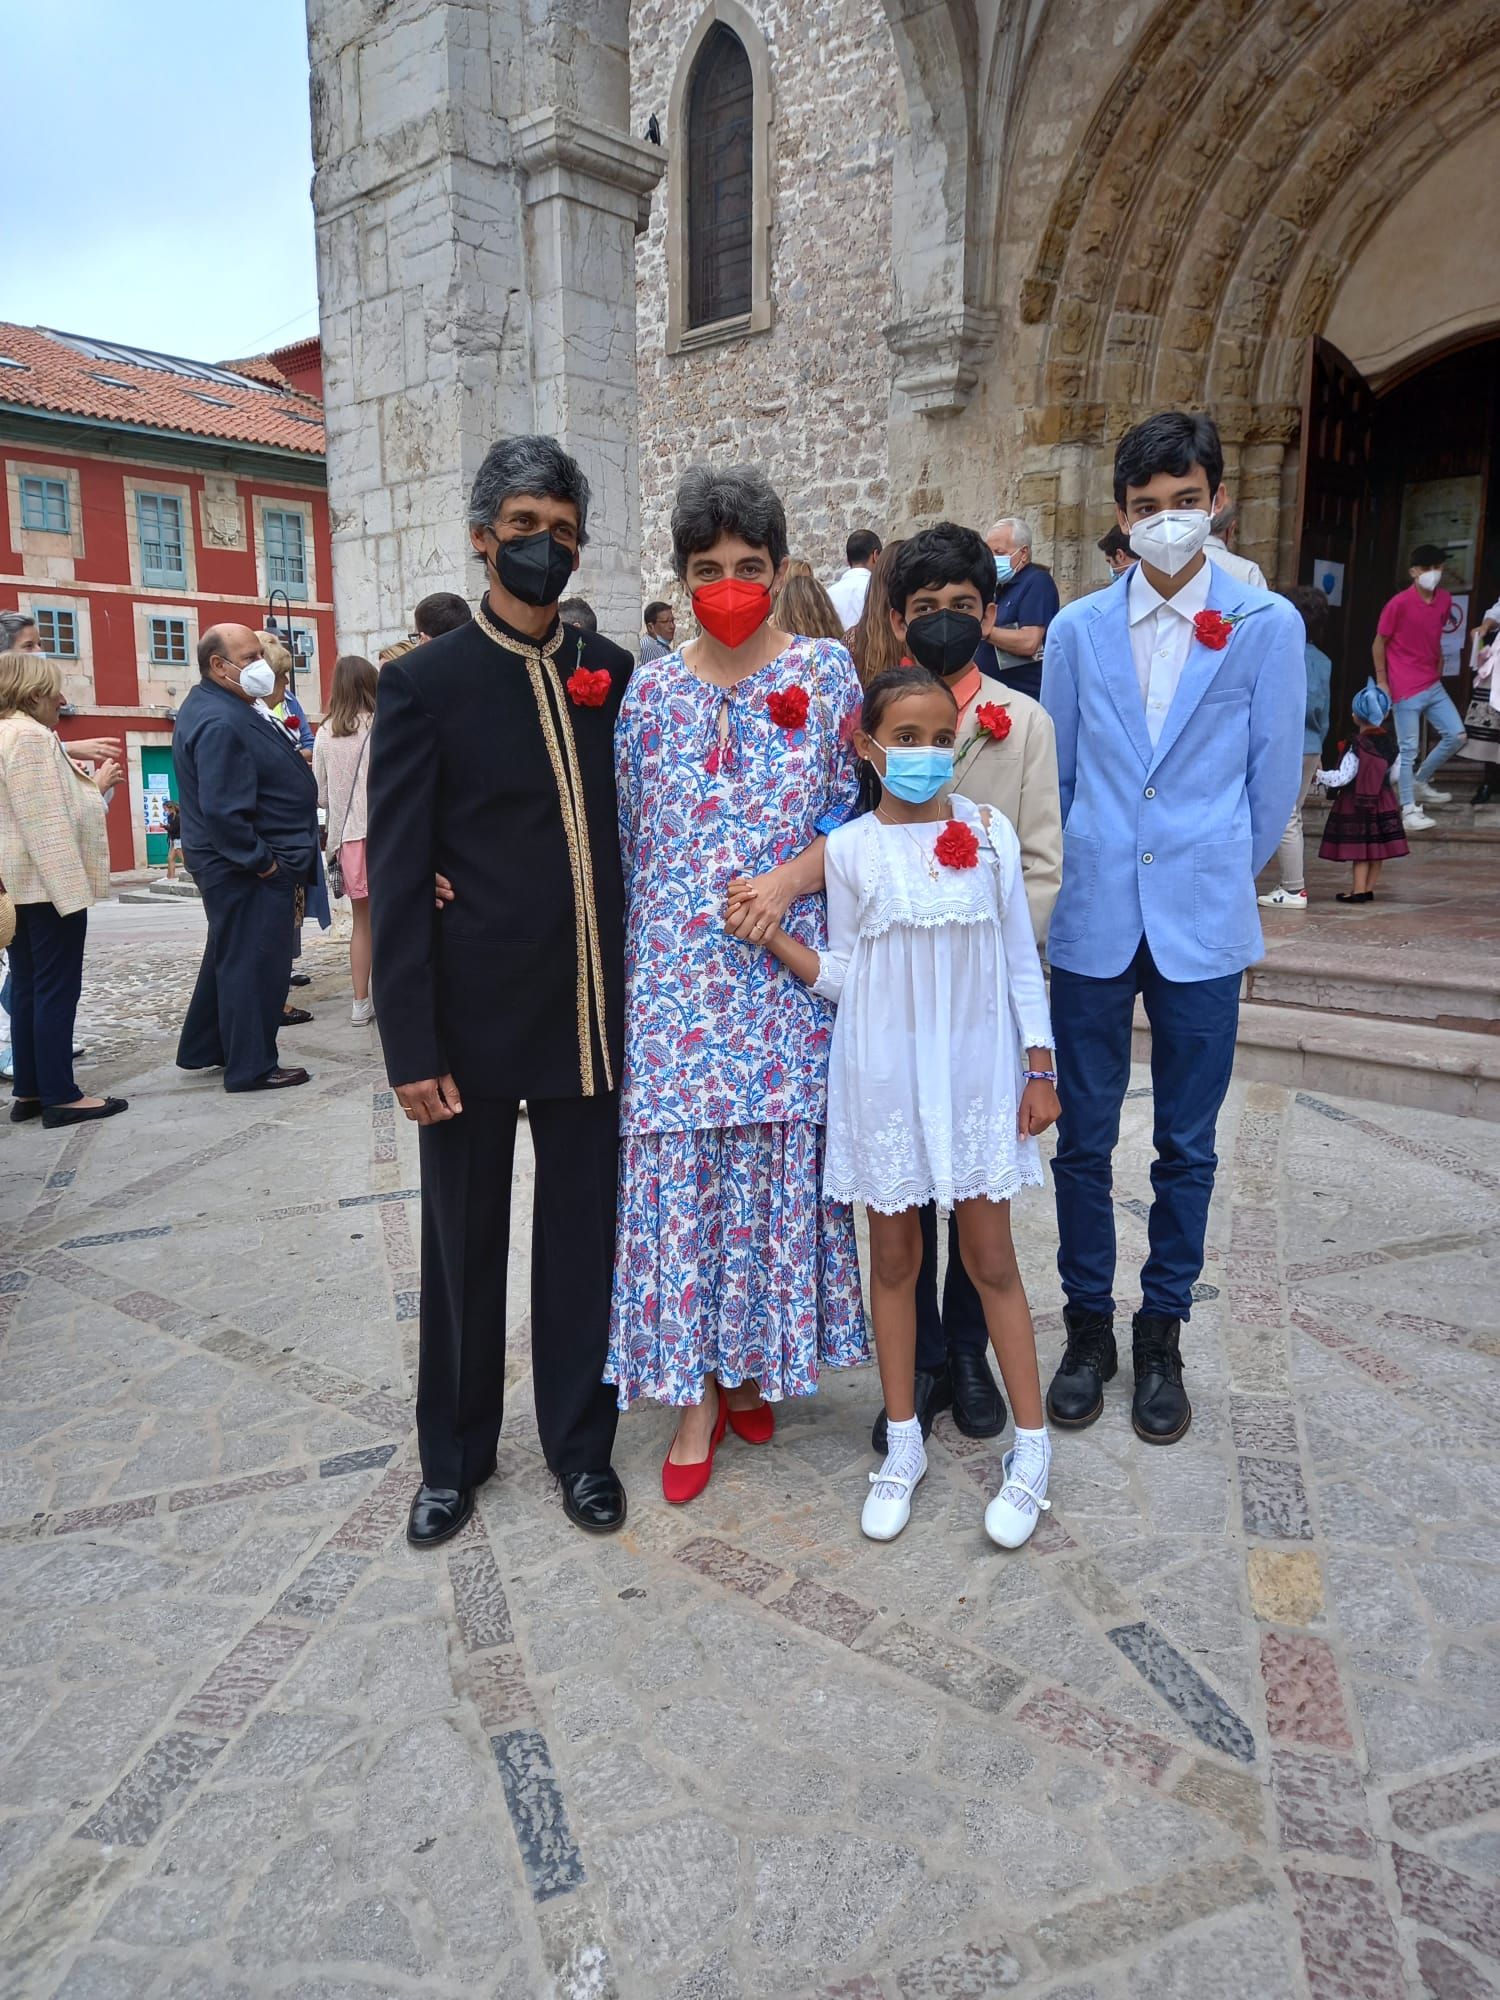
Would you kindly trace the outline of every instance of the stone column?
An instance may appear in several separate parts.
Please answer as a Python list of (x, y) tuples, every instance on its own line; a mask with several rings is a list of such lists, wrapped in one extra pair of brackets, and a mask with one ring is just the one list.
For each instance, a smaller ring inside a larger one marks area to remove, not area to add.
[(488, 443), (508, 431), (550, 429), (581, 458), (599, 499), (578, 587), (595, 598), (602, 629), (624, 641), (637, 631), (639, 582), (634, 381), (634, 236), (660, 157), (628, 138), (626, 0), (561, 0), (542, 11), (522, 0), (391, 0), (377, 12), (361, 0), (308, 0), (318, 251), (336, 609), (341, 647), (371, 651), (408, 631), (413, 604), (432, 589), (475, 595), (480, 584), (463, 521), (468, 488)]

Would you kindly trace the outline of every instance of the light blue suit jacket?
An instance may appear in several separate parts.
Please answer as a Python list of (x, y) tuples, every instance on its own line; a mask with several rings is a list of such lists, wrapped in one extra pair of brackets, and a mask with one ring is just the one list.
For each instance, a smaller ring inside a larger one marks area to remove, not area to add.
[(1046, 636), (1042, 701), (1055, 724), (1064, 833), (1063, 882), (1048, 934), (1048, 958), (1056, 967), (1094, 977), (1115, 977), (1130, 964), (1144, 935), (1159, 971), (1170, 981), (1196, 981), (1238, 973), (1263, 955), (1254, 879), (1278, 845), (1300, 788), (1306, 693), (1303, 620), (1286, 600), (1236, 580), (1214, 565), (1206, 605), (1227, 615), (1250, 613), (1220, 651), (1195, 640), (1154, 750), (1133, 662), (1127, 608), (1130, 572), (1107, 588), (1072, 603), (1055, 618)]

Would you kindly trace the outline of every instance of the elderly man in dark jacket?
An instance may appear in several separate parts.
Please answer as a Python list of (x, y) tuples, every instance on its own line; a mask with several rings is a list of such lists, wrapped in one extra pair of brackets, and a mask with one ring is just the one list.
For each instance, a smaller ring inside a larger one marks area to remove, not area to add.
[[(474, 619), (387, 665), (381, 673), (368, 779), (368, 863), (378, 1017), (389, 1077), (407, 1117), (418, 1123), (422, 1172), (422, 1306), (417, 1413), (423, 1480), (411, 1506), (408, 1540), (426, 1547), (458, 1534), (473, 1511), (475, 1489), (495, 1471), (505, 1376), (506, 1282), (514, 1143), (523, 1098), (535, 1157), (531, 1323), (534, 1387), (541, 1444), (571, 1520), (594, 1533), (621, 1526), (626, 1498), (610, 1463), (616, 1420), (614, 1393), (604, 1385), (615, 1214), (618, 1104), (623, 1032), (623, 898), (612, 745), (613, 726), (633, 661), (609, 640), (559, 623), (558, 605), (586, 542), (589, 487), (580, 469), (550, 437), (520, 437), (493, 445), (474, 483), (468, 523), (490, 583)], [(457, 899), (439, 915), (433, 905), (434, 874), (450, 879)]]
[(293, 740), (264, 706), (275, 681), (256, 634), (242, 625), (223, 625), (207, 630), (197, 647), (200, 680), (183, 701), (173, 736), (184, 860), (203, 898), (209, 934), (196, 987), (183, 1025), (177, 1058), (180, 1068), (195, 1070), (223, 1067), (226, 1091), (285, 1088), (307, 1082), (307, 1070), (279, 1066), (276, 1037), (291, 969), (296, 889), (317, 878), (317, 782)]

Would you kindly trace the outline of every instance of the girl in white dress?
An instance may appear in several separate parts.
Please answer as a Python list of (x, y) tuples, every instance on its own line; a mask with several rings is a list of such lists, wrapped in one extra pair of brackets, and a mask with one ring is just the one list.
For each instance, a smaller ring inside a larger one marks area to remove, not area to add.
[(820, 954), (780, 930), (767, 943), (791, 970), (838, 1006), (830, 1060), (824, 1188), (827, 1200), (864, 1202), (870, 1228), (870, 1305), (888, 1419), (888, 1452), (864, 1506), (861, 1527), (873, 1539), (890, 1540), (903, 1530), (927, 1462), (914, 1400), (916, 1283), (921, 1257), (919, 1209), (931, 1200), (956, 1211), (964, 1264), (975, 1282), (1016, 1422), (1016, 1447), (1005, 1456), (1005, 1483), (986, 1511), (985, 1529), (1001, 1546), (1018, 1547), (1030, 1537), (1046, 1498), (1050, 1457), (1030, 1314), (1011, 1238), (1008, 1203), (1020, 1187), (1043, 1185), (1036, 1137), (1058, 1118), (1049, 1009), (1022, 882), (1018, 838), (1005, 817), (944, 791), (951, 778), (958, 708), (946, 684), (920, 667), (878, 675), (867, 691), (855, 746), (881, 783), (877, 807), (829, 835), (825, 860), (829, 943)]

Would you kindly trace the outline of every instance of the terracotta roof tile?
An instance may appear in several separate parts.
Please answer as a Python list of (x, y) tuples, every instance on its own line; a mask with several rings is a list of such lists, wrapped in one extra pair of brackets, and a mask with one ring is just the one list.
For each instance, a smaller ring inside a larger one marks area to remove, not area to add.
[(274, 364), (258, 356), (257, 384), (222, 378), (250, 374), (252, 364), (221, 368), (90, 339), (0, 322), (0, 404), (103, 422), (126, 423), (214, 440), (277, 447), (321, 458), (326, 448), (321, 403), (288, 387)]

